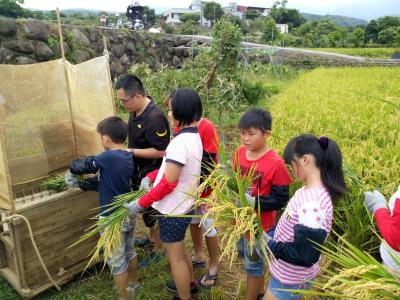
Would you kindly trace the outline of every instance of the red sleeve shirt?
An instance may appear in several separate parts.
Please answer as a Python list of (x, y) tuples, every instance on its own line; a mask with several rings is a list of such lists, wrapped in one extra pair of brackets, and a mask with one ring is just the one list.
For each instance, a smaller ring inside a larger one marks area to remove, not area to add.
[[(270, 195), (272, 186), (288, 186), (292, 182), (283, 159), (274, 151), (270, 150), (257, 160), (251, 161), (247, 159), (246, 154), (247, 151), (245, 146), (241, 146), (235, 153), (233, 160), (233, 165), (236, 169), (237, 164), (240, 164), (241, 173), (245, 175), (251, 168), (255, 168), (255, 179), (250, 187), (252, 197), (253, 196)], [(265, 231), (268, 231), (275, 223), (276, 215), (276, 211), (260, 212), (262, 225)]]
[(400, 198), (396, 198), (392, 216), (388, 209), (384, 208), (378, 209), (375, 214), (375, 218), (377, 223), (378, 228), (384, 240), (388, 243), (390, 247), (396, 251), (400, 252)]

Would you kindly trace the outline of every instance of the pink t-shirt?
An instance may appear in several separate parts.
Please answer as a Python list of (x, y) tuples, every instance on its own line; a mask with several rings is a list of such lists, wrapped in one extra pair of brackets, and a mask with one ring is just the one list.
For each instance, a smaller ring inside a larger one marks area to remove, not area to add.
[[(294, 225), (299, 224), (316, 229), (323, 229), (329, 234), (332, 226), (333, 212), (332, 200), (326, 188), (322, 187), (311, 188), (301, 187), (294, 195), (289, 202), (277, 225), (273, 239), (278, 242), (293, 242), (294, 238)], [(271, 263), (270, 270), (273, 277), (283, 284), (290, 285), (300, 284), (315, 278), (320, 269), (319, 262), (308, 268), (292, 264), (279, 259), (273, 259)]]
[(158, 184), (164, 175), (167, 162), (171, 162), (182, 166), (182, 168), (178, 183), (173, 192), (169, 194), (159, 201), (152, 204), (152, 207), (163, 214), (184, 214), (194, 205), (194, 197), (192, 196), (198, 186), (199, 182), (203, 149), (200, 137), (195, 128), (187, 128), (181, 130), (177, 136), (173, 139), (171, 141), (166, 150), (166, 154), (156, 178), (154, 186)]

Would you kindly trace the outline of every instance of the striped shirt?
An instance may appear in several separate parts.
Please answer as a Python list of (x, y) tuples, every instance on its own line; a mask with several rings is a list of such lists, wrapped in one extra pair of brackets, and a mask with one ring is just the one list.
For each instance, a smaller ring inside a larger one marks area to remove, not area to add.
[[(294, 238), (294, 225), (299, 224), (316, 229), (323, 229), (329, 234), (332, 226), (333, 212), (333, 207), (331, 198), (326, 188), (322, 187), (317, 187), (313, 188), (301, 187), (294, 195), (289, 202), (276, 227), (273, 240), (279, 242), (293, 242)], [(270, 271), (273, 277), (283, 284), (290, 285), (295, 285), (304, 283), (316, 277), (320, 269), (319, 262), (308, 268), (292, 264), (279, 259), (275, 259), (271, 262)]]

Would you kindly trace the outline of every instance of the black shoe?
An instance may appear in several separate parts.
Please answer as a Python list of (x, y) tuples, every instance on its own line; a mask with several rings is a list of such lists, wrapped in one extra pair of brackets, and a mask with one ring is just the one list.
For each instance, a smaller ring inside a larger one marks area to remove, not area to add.
[(143, 238), (142, 238), (135, 240), (135, 246), (138, 246), (136, 247), (142, 248), (152, 246), (154, 245), (154, 243), (150, 241), (151, 240), (147, 237)]
[[(176, 285), (174, 281), (173, 280), (169, 280), (166, 285), (167, 290), (171, 291), (176, 293), (177, 291)], [(197, 282), (192, 282), (191, 285), (190, 291), (193, 295), (194, 294), (198, 292), (198, 286)]]

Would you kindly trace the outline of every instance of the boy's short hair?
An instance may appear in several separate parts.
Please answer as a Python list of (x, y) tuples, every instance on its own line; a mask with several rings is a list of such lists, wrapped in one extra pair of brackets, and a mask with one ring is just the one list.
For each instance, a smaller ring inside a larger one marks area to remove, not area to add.
[(143, 85), (140, 79), (136, 76), (131, 74), (127, 74), (120, 77), (117, 81), (115, 85), (115, 89), (117, 90), (122, 88), (124, 91), (132, 96), (136, 94), (141, 94), (139, 95), (145, 96), (145, 90)]
[(97, 128), (98, 133), (103, 136), (104, 135), (108, 136), (114, 143), (123, 144), (125, 141), (127, 137), (127, 133), (128, 129), (127, 127), (127, 123), (120, 118), (115, 116), (112, 116), (105, 119), (104, 119), (98, 123)]
[(253, 108), (244, 113), (239, 122), (238, 127), (240, 129), (246, 129), (255, 128), (260, 130), (263, 132), (270, 131), (272, 127), (272, 118), (271, 113), (265, 110), (260, 109), (256, 108)]
[(171, 102), (172, 112), (174, 119), (180, 123), (178, 125), (179, 127), (190, 124), (201, 119), (202, 115), (202, 103), (200, 97), (197, 92), (191, 89), (187, 88), (178, 88), (174, 93)]

